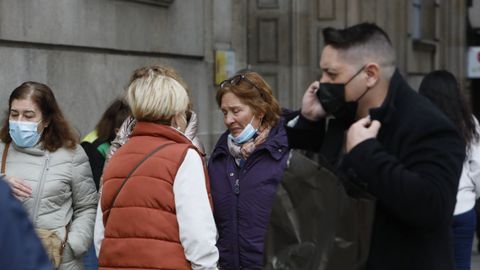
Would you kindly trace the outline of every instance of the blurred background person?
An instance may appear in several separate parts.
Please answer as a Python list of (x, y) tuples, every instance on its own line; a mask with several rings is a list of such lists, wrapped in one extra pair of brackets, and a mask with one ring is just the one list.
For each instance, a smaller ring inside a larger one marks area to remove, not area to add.
[(9, 99), (8, 108), (0, 133), (0, 150), (3, 154), (2, 160), (5, 164), (5, 178), (10, 185), (14, 194), (23, 204), (54, 265), (61, 269), (83, 269), (82, 256), (87, 250), (93, 238), (93, 229), (97, 200), (97, 196), (87, 156), (83, 150), (78, 144), (78, 140), (63, 115), (50, 88), (43, 84), (35, 82), (25, 82), (12, 91)]
[(264, 241), (273, 199), (278, 185), (282, 178), (289, 154), (287, 139), (280, 107), (272, 92), (271, 88), (259, 74), (255, 72), (245, 71), (221, 83), (216, 95), (216, 101), (224, 116), (224, 123), (227, 129), (220, 137), (209, 160), (208, 168), (211, 184), (215, 219), (219, 233), (217, 244), (220, 254), (219, 268), (224, 269), (263, 269), (263, 257)]
[(93, 178), (98, 191), (100, 179), (102, 173), (106, 157), (112, 142), (115, 138), (120, 127), (125, 120), (130, 114), (130, 110), (127, 104), (121, 99), (119, 98), (114, 100), (105, 111), (95, 127), (95, 130), (88, 134), (95, 134), (90, 136), (91, 143), (85, 139), (81, 144), (89, 158), (90, 165), (92, 169)]
[[(113, 139), (115, 139), (116, 134), (123, 122), (130, 114), (130, 109), (123, 99), (117, 98), (110, 104), (101, 117), (93, 131), (89, 133), (89, 141), (87, 141), (85, 137), (81, 145), (85, 151), (89, 159), (90, 166), (92, 170), (93, 178), (98, 192), (100, 180), (102, 175), (106, 157)], [(98, 262), (93, 243), (85, 255), (84, 260), (84, 265), (86, 270), (94, 270), (98, 269)]]
[(452, 227), (454, 238), (455, 265), (457, 270), (470, 270), (473, 240), (477, 221), (474, 207), (476, 199), (480, 196), (480, 158), (479, 125), (477, 119), (473, 116), (464, 96), (460, 90), (458, 83), (454, 75), (447, 71), (443, 70), (428, 73), (422, 81), (419, 89), (419, 93), (426, 97), (444, 113), (454, 124), (465, 141), (467, 146), (466, 152), (467, 154), (464, 163), (457, 194)]
[(186, 114), (190, 102), (187, 91), (175, 78), (179, 78), (175, 71), (169, 68), (160, 66), (139, 68), (133, 74), (127, 92), (126, 99), (137, 122), (129, 139), (115, 154), (107, 164), (104, 172), (101, 199), (101, 210), (97, 215), (98, 226), (103, 226), (103, 238), (98, 243), (100, 269), (142, 268), (147, 269), (217, 269), (218, 253), (215, 243), (217, 232), (209, 199), (209, 185), (208, 178), (201, 155), (184, 133), (187, 125)]

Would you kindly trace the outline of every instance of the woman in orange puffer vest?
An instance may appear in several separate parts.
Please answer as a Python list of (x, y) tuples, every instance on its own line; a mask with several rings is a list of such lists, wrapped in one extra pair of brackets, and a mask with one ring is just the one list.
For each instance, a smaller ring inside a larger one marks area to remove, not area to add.
[(127, 143), (118, 150), (105, 167), (100, 206), (104, 229), (104, 233), (99, 256), (99, 269), (217, 269), (218, 251), (215, 245), (217, 232), (213, 217), (210, 200), (209, 181), (200, 152), (184, 134), (186, 123), (186, 114), (189, 104), (189, 97), (184, 83), (174, 71), (165, 67), (155, 66), (138, 69), (134, 73), (128, 88), (126, 99), (137, 122)]

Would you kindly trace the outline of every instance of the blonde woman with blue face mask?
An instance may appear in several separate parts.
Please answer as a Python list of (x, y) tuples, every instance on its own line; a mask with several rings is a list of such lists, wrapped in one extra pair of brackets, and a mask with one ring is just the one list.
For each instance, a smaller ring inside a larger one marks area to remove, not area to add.
[(97, 196), (96, 190), (87, 156), (83, 150), (78, 144), (77, 138), (65, 119), (50, 88), (44, 84), (33, 82), (26, 82), (14, 89), (9, 98), (8, 110), (0, 132), (0, 153), (2, 153), (2, 171), (16, 198), (20, 200), (27, 211), (30, 219), (48, 252), (53, 265), (59, 269), (82, 269), (82, 256), (89, 247), (93, 237), (93, 228), (96, 210)]

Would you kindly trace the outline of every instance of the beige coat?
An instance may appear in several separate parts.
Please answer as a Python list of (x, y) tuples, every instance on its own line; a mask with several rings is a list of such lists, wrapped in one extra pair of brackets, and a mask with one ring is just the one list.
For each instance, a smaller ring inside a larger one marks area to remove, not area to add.
[[(75, 150), (61, 148), (54, 152), (43, 151), (40, 147), (28, 148), (17, 148), (12, 142), (6, 160), (6, 175), (24, 179), (32, 188), (32, 196), (22, 201), (35, 228), (54, 230), (64, 239), (67, 225), (71, 220), (67, 243), (59, 269), (83, 269), (82, 256), (92, 244), (94, 222), (98, 198), (87, 155), (79, 145)], [(0, 141), (0, 156), (5, 147), (4, 143)]]

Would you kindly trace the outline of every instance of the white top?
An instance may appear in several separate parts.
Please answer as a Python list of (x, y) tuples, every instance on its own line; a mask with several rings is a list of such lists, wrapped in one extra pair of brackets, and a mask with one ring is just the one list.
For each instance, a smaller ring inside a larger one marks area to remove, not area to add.
[[(473, 141), (467, 149), (467, 155), (463, 165), (463, 168), (459, 184), (457, 196), (457, 201), (454, 212), (454, 215), (458, 215), (466, 212), (470, 210), (474, 207), (476, 199), (480, 197), (480, 141)], [(474, 117), (476, 127), (476, 131), (480, 134), (480, 129), (479, 124), (476, 118)]]
[[(206, 188), (203, 164), (200, 156), (194, 149), (189, 149), (182, 164), (177, 172), (173, 187), (177, 221), (179, 225), (179, 234), (181, 243), (184, 249), (185, 255), (190, 262), (193, 270), (200, 269), (217, 269), (217, 264), (219, 257), (218, 249), (216, 247), (217, 231)], [(99, 202), (95, 225), (94, 238), (95, 249), (98, 257), (104, 235), (104, 228), (102, 216), (101, 204)]]

